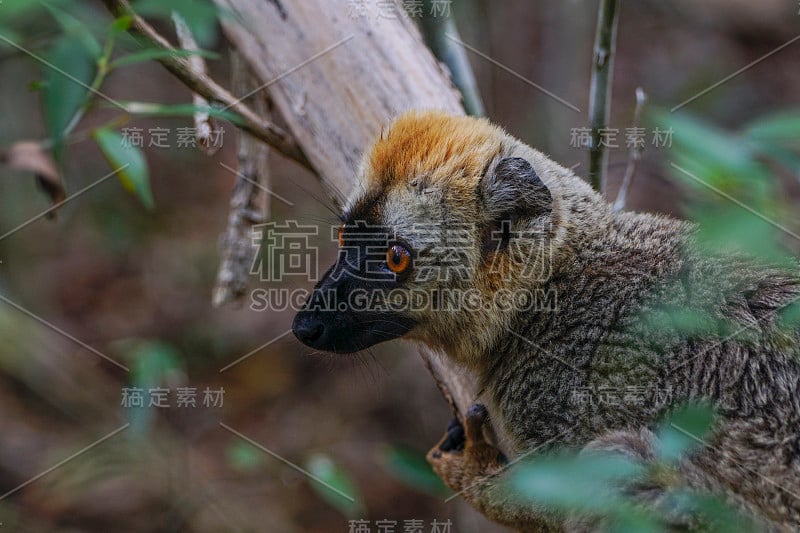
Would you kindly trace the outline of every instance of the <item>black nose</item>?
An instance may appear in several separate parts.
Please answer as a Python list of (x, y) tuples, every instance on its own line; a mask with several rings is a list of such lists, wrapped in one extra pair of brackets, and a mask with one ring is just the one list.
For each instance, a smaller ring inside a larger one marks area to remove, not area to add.
[(321, 338), (324, 331), (324, 326), (321, 322), (307, 321), (300, 321), (300, 323), (295, 325), (294, 333), (299, 340), (308, 345), (312, 345)]

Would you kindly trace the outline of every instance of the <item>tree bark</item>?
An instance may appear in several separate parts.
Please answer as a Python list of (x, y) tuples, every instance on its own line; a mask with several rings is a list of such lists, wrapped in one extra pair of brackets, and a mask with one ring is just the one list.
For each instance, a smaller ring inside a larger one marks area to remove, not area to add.
[[(354, 185), (357, 167), (363, 151), (393, 116), (405, 110), (416, 108), (437, 108), (460, 114), (464, 113), (459, 94), (452, 84), (449, 75), (424, 44), (417, 27), (399, 8), (385, 9), (386, 2), (366, 1), (362, 4), (340, 0), (216, 0), (230, 16), (223, 18), (224, 32), (248, 63), (274, 105), (274, 112), (281, 115), (292, 135), (334, 199), (345, 197)], [(476, 399), (477, 392), (474, 378), (440, 354), (422, 348), (421, 353), (438, 386), (456, 414), (463, 414)]]

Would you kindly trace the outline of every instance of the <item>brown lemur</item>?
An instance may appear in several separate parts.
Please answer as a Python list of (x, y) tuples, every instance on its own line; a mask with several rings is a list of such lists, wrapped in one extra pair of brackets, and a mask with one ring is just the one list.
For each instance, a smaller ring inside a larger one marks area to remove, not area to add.
[[(399, 336), (425, 343), (478, 375), (483, 406), (475, 406), (427, 455), (442, 480), (491, 519), (522, 530), (578, 529), (592, 525), (517, 501), (500, 480), (505, 475), (503, 455), (484, 438), (482, 429), (487, 413), (511, 436), (513, 453), (560, 448), (619, 452), (644, 463), (654, 460), (654, 426), (672, 406), (690, 400), (711, 401), (719, 414), (713, 437), (658, 483), (718, 492), (768, 529), (787, 530), (800, 528), (800, 336), (783, 312), (800, 297), (800, 276), (796, 272), (731, 253), (706, 251), (692, 224), (661, 216), (614, 211), (585, 181), (487, 121), (431, 111), (415, 111), (398, 116), (368, 150), (359, 169), (359, 183), (345, 207), (339, 232), (340, 258), (322, 278), (292, 326), (296, 337), (312, 348), (341, 353), (353, 352)], [(637, 399), (619, 402), (586, 401), (576, 390), (627, 390), (640, 390)], [(631, 489), (642, 505), (659, 505), (660, 485)], [(512, 304), (519, 293), (529, 305)]]

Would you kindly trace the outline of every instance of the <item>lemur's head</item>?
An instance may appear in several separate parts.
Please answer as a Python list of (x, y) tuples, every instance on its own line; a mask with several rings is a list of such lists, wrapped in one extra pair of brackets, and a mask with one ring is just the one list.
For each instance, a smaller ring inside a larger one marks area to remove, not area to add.
[(340, 258), (323, 276), (303, 309), (294, 319), (293, 332), (304, 344), (317, 349), (342, 353), (352, 352), (401, 336), (417, 339), (452, 353), (467, 350), (461, 357), (468, 358), (489, 347), (516, 312), (530, 308), (535, 289), (549, 276), (560, 231), (557, 217), (559, 199), (552, 191), (556, 181), (571, 174), (485, 120), (427, 112), (409, 112), (395, 119), (366, 154), (359, 172), (359, 184), (345, 207), (339, 232)]

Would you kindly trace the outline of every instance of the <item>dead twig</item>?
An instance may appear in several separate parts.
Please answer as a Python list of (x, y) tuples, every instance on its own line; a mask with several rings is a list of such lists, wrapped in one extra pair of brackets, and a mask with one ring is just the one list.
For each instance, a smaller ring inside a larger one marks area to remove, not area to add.
[[(197, 109), (194, 114), (195, 134), (199, 147), (209, 156), (214, 154), (219, 148), (219, 144), (213, 141), (213, 136), (216, 129), (215, 121), (208, 112), (209, 102), (197, 93), (193, 93), (193, 102)], [(177, 12), (173, 12), (172, 16), (179, 44), (182, 49), (198, 52), (200, 49), (187, 23)], [(202, 56), (196, 54), (188, 57), (189, 64), (200, 75), (207, 76), (207, 69), (206, 64)]]
[[(221, 239), (221, 261), (212, 297), (213, 306), (218, 306), (241, 299), (246, 292), (248, 278), (257, 250), (252, 241), (252, 229), (254, 225), (264, 223), (268, 219), (269, 207), (268, 191), (269, 187), (269, 147), (245, 132), (241, 132), (239, 138), (238, 161), (238, 173), (235, 188), (231, 199), (227, 228)], [(245, 61), (238, 52), (234, 51), (231, 55), (232, 65), (232, 89), (240, 94), (250, 94), (258, 85)], [(255, 94), (249, 99), (257, 113), (262, 116), (269, 116), (269, 105), (263, 94)]]
[(625, 207), (629, 191), (634, 179), (638, 162), (641, 158), (641, 154), (644, 148), (644, 140), (639, 138), (638, 133), (640, 126), (641, 116), (642, 110), (647, 100), (647, 95), (641, 87), (636, 88), (636, 103), (633, 121), (633, 128), (637, 135), (635, 135), (630, 149), (628, 161), (623, 179), (615, 201), (613, 207), (613, 212), (622, 211)]

